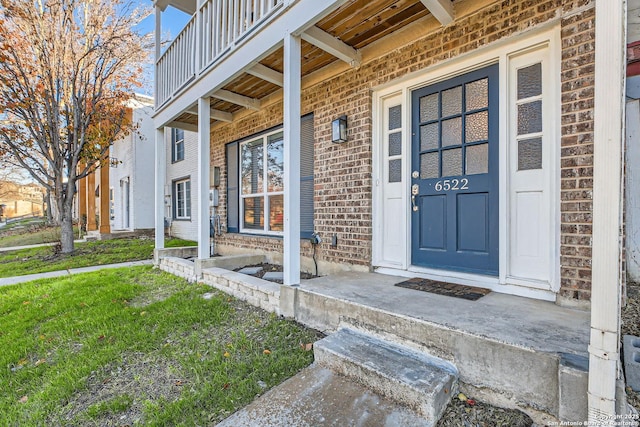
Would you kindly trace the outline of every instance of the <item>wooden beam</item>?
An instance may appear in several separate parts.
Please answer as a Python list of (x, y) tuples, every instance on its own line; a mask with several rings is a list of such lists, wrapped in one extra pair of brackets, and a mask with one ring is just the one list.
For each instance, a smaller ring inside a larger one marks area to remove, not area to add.
[(437, 20), (444, 26), (449, 24), (454, 21), (455, 17), (452, 1), (448, 0), (420, 0), (424, 5)]
[(100, 234), (110, 234), (111, 230), (110, 225), (110, 182), (109, 171), (110, 167), (108, 159), (108, 152), (106, 155), (106, 161), (99, 167), (99, 177), (100, 181), (99, 190), (100, 203), (99, 210), (100, 214), (99, 223), (99, 230)]
[[(216, 120), (228, 123), (231, 123), (233, 120), (233, 114), (228, 112), (211, 108), (209, 111), (210, 119)], [(196, 116), (198, 116), (197, 107), (193, 107), (185, 111), (185, 113)]]
[(362, 60), (360, 52), (326, 32), (315, 26), (312, 26), (304, 31), (301, 35), (302, 39), (318, 47), (319, 48), (354, 67), (359, 66)]
[(246, 71), (249, 74), (279, 86), (282, 87), (284, 86), (283, 79), (284, 79), (283, 74), (277, 71), (267, 67), (259, 63), (258, 63)]
[(219, 89), (212, 94), (211, 97), (235, 104), (250, 109), (257, 111), (260, 109), (260, 100), (252, 98), (222, 89)]
[(167, 125), (168, 127), (180, 129), (193, 132), (197, 132), (198, 130), (198, 126), (194, 124), (186, 123), (187, 122), (172, 121)]

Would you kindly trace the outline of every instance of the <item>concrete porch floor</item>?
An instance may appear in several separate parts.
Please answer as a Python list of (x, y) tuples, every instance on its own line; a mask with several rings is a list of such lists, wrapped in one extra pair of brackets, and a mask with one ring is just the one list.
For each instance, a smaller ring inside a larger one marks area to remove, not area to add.
[(589, 312), (557, 306), (553, 303), (492, 292), (476, 302), (393, 286), (406, 278), (373, 273), (346, 272), (303, 281), (299, 287), (280, 286), (280, 313), (311, 327), (330, 333), (343, 327), (359, 330), (387, 340), (411, 347), (452, 362), (459, 370), (462, 390), (485, 402), (525, 410), (539, 425), (557, 420), (586, 421), (589, 327), (590, 321)]
[(360, 305), (444, 326), (448, 328), (504, 343), (510, 344), (535, 351), (554, 353), (568, 353), (588, 357), (587, 347), (589, 342), (590, 322), (589, 312), (559, 306), (554, 303), (492, 292), (476, 301), (471, 301), (393, 286), (407, 278), (374, 273), (356, 273), (346, 272), (302, 281), (300, 289), (307, 292), (348, 301)]

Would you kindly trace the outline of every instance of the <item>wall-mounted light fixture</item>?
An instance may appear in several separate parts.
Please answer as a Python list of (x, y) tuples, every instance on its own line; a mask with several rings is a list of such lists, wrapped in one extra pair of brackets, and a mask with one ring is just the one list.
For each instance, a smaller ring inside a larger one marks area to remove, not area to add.
[(343, 115), (332, 122), (332, 143), (343, 143), (347, 141), (347, 116)]
[(210, 171), (210, 187), (218, 187), (220, 184), (220, 167), (216, 166), (211, 166)]

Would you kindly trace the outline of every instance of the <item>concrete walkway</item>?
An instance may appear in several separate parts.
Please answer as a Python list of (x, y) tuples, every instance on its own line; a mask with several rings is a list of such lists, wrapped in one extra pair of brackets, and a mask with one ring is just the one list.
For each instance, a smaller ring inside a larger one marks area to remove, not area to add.
[[(8, 247), (4, 247), (0, 248), (0, 252), (5, 252), (24, 249), (53, 246), (59, 242), (53, 242), (49, 243), (43, 243), (31, 245), (27, 245)], [(84, 239), (80, 239), (78, 240), (74, 240), (74, 243), (83, 243), (87, 241)]]
[(142, 260), (140, 261), (134, 261), (115, 264), (100, 265), (70, 269), (66, 270), (56, 271), (4, 278), (0, 278), (0, 286), (5, 286), (46, 278), (52, 278), (83, 273), (98, 271), (103, 269), (107, 269), (127, 267), (147, 265), (153, 265), (153, 260)]

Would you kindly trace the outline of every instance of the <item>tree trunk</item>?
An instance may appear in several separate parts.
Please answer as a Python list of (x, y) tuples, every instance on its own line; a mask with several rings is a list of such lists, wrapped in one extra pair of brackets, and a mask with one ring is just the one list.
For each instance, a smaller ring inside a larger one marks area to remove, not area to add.
[(62, 215), (61, 228), (61, 252), (65, 254), (72, 253), (74, 250), (74, 240), (73, 223), (73, 219), (70, 212)]
[[(69, 194), (66, 190), (62, 195), (55, 197), (60, 220), (61, 232), (61, 236), (60, 240), (61, 246), (61, 252), (64, 254), (72, 253), (74, 250), (74, 238), (75, 238), (73, 230), (73, 203), (74, 193), (73, 190)], [(72, 189), (75, 187), (75, 181), (73, 182), (68, 182), (65, 186), (65, 190)]]
[(51, 193), (49, 189), (48, 190), (47, 188), (45, 197), (46, 211), (46, 217), (47, 223), (52, 225), (55, 224), (52, 207), (52, 200)]

